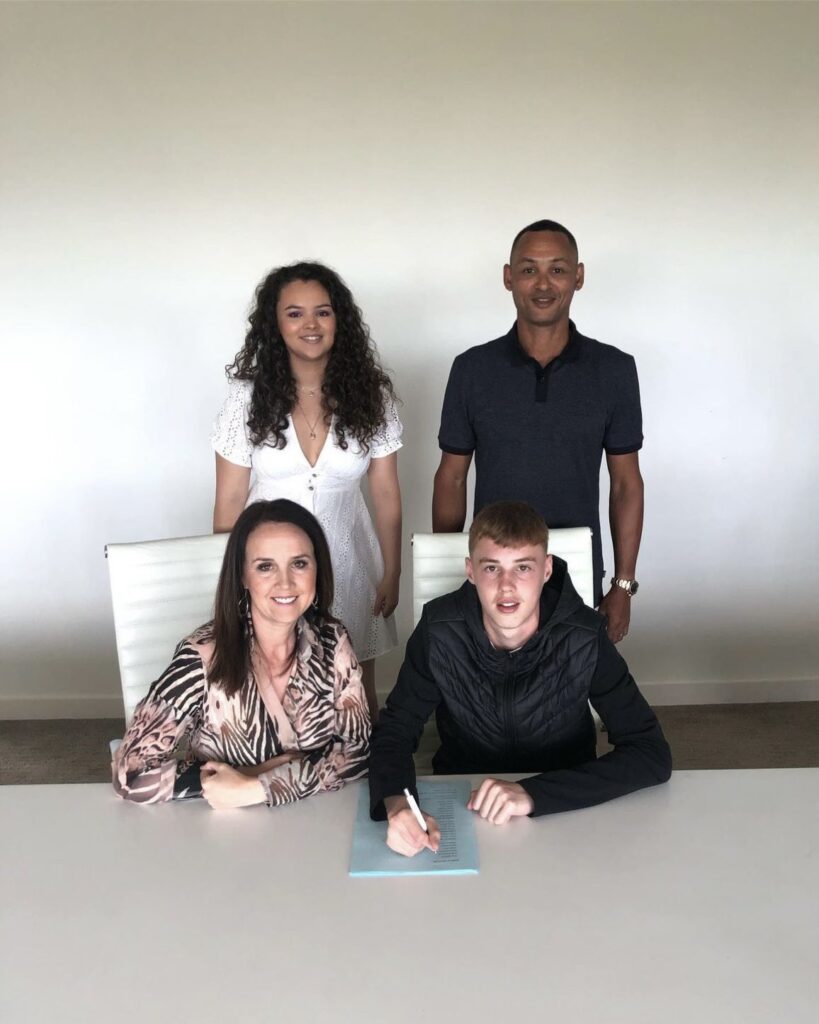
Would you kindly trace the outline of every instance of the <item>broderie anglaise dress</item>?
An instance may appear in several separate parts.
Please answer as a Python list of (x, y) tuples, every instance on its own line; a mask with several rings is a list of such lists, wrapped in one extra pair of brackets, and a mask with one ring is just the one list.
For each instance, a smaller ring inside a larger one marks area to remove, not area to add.
[(230, 380), (228, 396), (215, 422), (211, 443), (215, 451), (229, 462), (251, 468), (251, 481), (247, 504), (262, 499), (289, 498), (314, 513), (324, 530), (331, 553), (335, 583), (335, 599), (332, 611), (346, 626), (358, 659), (372, 659), (398, 644), (394, 620), (372, 615), (376, 590), (383, 577), (384, 563), (376, 533), (361, 491), (361, 481), (373, 458), (382, 458), (402, 448), (402, 426), (392, 402), (388, 403), (385, 422), (372, 440), (366, 453), (354, 438), (348, 438), (346, 451), (337, 446), (333, 421), (316, 464), (312, 467), (301, 449), (291, 416), (285, 432), (286, 446), (280, 450), (267, 445), (255, 446), (249, 440), (247, 423), (252, 392), (251, 382)]

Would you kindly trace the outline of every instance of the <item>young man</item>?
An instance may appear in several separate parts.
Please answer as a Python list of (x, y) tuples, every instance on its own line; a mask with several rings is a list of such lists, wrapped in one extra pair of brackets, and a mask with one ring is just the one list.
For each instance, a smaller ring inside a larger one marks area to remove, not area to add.
[[(587, 526), (592, 529), (596, 604), (607, 619), (609, 638), (617, 644), (629, 631), (631, 597), (637, 593), (636, 568), (643, 519), (643, 488), (638, 454), (643, 438), (638, 380), (634, 359), (616, 348), (580, 335), (569, 317), (573, 297), (584, 285), (584, 270), (572, 232), (554, 221), (542, 220), (524, 227), (514, 239), (508, 264), (503, 267), (503, 283), (512, 295), (518, 316), (508, 335), (461, 353), (454, 361), (445, 394), (439, 436), (442, 458), (434, 480), (433, 531), (460, 532), (465, 523), (467, 474), (474, 454), (476, 465), (474, 512), (494, 501), (513, 499), (528, 501), (552, 527)], [(614, 552), (614, 569), (609, 592), (603, 597), (603, 563), (599, 519), (599, 476), (603, 451), (610, 478), (609, 516)]]
[[(402, 792), (406, 786), (416, 795), (413, 756), (427, 718), (435, 710), (441, 745), (432, 762), (435, 773), (488, 774), (470, 798), (469, 808), (499, 826), (517, 815), (538, 815), (590, 806), (669, 779), (672, 758), (659, 724), (610, 639), (602, 617), (582, 603), (568, 576), (565, 562), (548, 554), (548, 527), (532, 507), (522, 502), (499, 502), (485, 507), (471, 524), (466, 572), (468, 581), (458, 590), (428, 603), (408, 643), (403, 667), (372, 735), (369, 773), (372, 817), (388, 820), (387, 844), (408, 857), (426, 847), (438, 849), (438, 824), (427, 815), (428, 834), (419, 827)], [(614, 749), (598, 759), (589, 699), (603, 720)], [(500, 773), (534, 773), (517, 784), (493, 777)]]

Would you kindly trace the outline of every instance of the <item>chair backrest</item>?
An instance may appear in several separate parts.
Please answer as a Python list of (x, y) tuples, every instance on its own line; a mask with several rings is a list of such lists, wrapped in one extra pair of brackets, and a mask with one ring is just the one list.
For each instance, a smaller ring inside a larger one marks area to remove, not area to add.
[(114, 620), (126, 724), (130, 722), (135, 706), (168, 665), (178, 642), (195, 629), (212, 618), (215, 593), (228, 533), (204, 536), (124, 544), (110, 544), (106, 548), (111, 588)]
[[(413, 534), (413, 623), (418, 624), (425, 602), (459, 588), (465, 579), (464, 560), (468, 553), (468, 535), (447, 533), (431, 534)], [(594, 583), (592, 559), (592, 532), (586, 527), (549, 530), (549, 552), (566, 560), (572, 582), (583, 601), (593, 607)]]

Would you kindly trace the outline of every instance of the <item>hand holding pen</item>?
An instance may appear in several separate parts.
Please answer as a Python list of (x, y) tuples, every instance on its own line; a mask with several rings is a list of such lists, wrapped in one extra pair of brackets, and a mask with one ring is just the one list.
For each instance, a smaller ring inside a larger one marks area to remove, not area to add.
[(386, 842), (390, 849), (405, 856), (411, 857), (426, 849), (437, 852), (440, 841), (440, 830), (437, 822), (432, 816), (424, 814), (419, 808), (412, 794), (406, 788), (403, 796), (393, 796), (385, 800), (388, 822)]

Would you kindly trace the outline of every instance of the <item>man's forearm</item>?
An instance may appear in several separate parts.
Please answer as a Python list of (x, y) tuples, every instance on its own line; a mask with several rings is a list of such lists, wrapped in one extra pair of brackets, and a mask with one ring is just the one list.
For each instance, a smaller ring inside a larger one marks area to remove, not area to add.
[(410, 807), (405, 795), (401, 794), (400, 795), (388, 796), (384, 797), (384, 804), (388, 817), (391, 812), (408, 807)]
[(567, 768), (552, 770), (519, 781), (534, 801), (533, 816), (589, 807), (643, 788), (661, 784), (669, 778), (672, 766), (670, 750), (656, 716), (639, 690), (623, 659), (601, 631), (599, 636), (597, 661), (590, 686), (589, 699), (605, 724), (613, 749), (601, 757)]
[(415, 771), (413, 757), (414, 744), (392, 720), (388, 705), (382, 713), (373, 735), (369, 763), (369, 779), (371, 816), (381, 821), (390, 811), (390, 800), (405, 799), (402, 794), (405, 787), (415, 791)]
[(609, 508), (610, 523), (614, 553), (614, 575), (619, 578), (628, 579), (636, 579), (636, 568), (642, 532), (644, 505), (644, 496), (642, 480), (611, 488)]
[(442, 478), (440, 474), (436, 474), (434, 483), (432, 513), (432, 527), (434, 533), (447, 532), (462, 532), (466, 516), (466, 480), (458, 481)]

